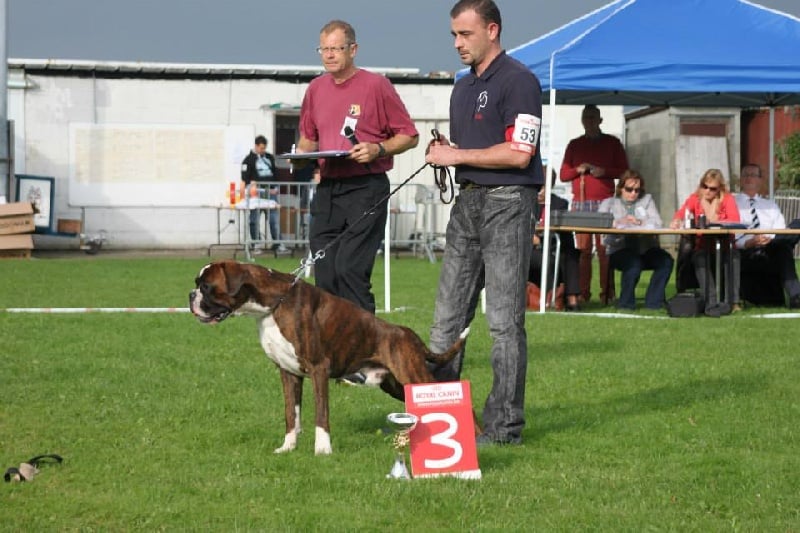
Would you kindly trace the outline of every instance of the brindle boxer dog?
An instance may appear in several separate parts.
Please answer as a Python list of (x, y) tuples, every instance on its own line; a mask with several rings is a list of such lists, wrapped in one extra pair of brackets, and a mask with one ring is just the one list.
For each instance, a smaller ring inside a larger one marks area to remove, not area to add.
[(309, 284), (290, 275), (252, 264), (243, 264), (233, 261), (220, 261), (204, 266), (195, 281), (197, 287), (189, 293), (190, 309), (202, 323), (219, 323), (232, 314), (255, 316), (262, 347), (268, 356), (279, 368), (284, 392), (286, 432), (283, 445), (274, 451), (280, 453), (294, 450), (300, 429), (300, 412), (303, 378), (311, 377), (315, 398), (315, 454), (331, 454), (329, 420), (329, 379), (360, 372), (367, 376), (367, 384), (377, 386), (399, 400), (404, 401), (403, 385), (436, 381), (426, 366), (426, 361), (440, 365), (452, 360), (464, 344), (468, 329), (464, 331), (451, 348), (442, 354), (432, 354), (417, 335), (409, 328), (387, 323), (352, 303)]

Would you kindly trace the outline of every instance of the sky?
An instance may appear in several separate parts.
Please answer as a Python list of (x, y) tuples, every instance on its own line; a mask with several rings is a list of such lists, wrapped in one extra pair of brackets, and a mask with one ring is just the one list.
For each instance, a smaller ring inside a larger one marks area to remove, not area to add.
[[(363, 67), (389, 67), (416, 68), (422, 73), (457, 70), (462, 67), (450, 37), (449, 12), (454, 0), (33, 0), (7, 0), (7, 53), (10, 58), (232, 64), (316, 65), (321, 62), (314, 49), (318, 46), (320, 27), (333, 18), (346, 20), (355, 27), (359, 47), (356, 64)], [(503, 19), (501, 41), (505, 49), (511, 49), (559, 27), (573, 19), (607, 4), (611, 0), (496, 0)], [(800, 0), (758, 0), (761, 5), (800, 17)]]

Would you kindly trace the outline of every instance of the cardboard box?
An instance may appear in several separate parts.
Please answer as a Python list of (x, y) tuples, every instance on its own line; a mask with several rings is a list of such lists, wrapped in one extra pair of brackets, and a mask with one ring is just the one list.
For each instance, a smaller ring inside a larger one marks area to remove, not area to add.
[(28, 202), (20, 202), (16, 203), (0, 204), (0, 235), (21, 234), (34, 232), (35, 228), (34, 224), (33, 213), (34, 213), (32, 204)]
[(17, 235), (8, 235), (0, 236), (0, 258), (30, 258), (32, 249), (34, 248), (33, 239), (31, 234), (19, 234)]

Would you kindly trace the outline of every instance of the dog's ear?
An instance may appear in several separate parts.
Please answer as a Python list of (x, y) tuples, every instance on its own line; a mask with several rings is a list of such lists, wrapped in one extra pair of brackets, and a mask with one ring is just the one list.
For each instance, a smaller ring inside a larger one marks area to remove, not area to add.
[(224, 268), (228, 265), (223, 264), (223, 270), (225, 275), (226, 289), (229, 295), (238, 301), (243, 302), (257, 294), (257, 285), (258, 269), (256, 266), (247, 264), (237, 264), (238, 268)]

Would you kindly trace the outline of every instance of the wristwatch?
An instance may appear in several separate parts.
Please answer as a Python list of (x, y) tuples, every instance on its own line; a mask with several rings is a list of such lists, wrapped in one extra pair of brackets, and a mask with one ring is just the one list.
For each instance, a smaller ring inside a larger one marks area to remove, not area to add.
[(379, 149), (378, 156), (376, 157), (384, 157), (386, 154), (386, 150), (383, 143), (381, 142), (382, 143), (378, 143)]

